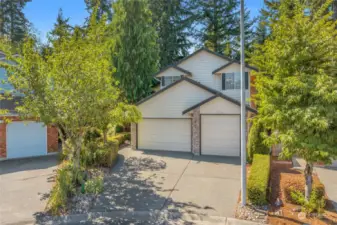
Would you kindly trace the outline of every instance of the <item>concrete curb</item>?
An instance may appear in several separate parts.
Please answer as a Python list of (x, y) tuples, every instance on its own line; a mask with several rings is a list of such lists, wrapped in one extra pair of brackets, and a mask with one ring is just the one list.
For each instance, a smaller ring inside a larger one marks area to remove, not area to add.
[(194, 214), (175, 212), (171, 212), (155, 210), (151, 212), (147, 211), (123, 211), (101, 212), (97, 212), (85, 214), (78, 214), (63, 216), (50, 217), (46, 217), (41, 221), (34, 224), (60, 225), (66, 225), (79, 224), (96, 220), (103, 219), (110, 219), (114, 220), (121, 219), (143, 220), (148, 221), (152, 220), (156, 221), (160, 221), (181, 220), (187, 222), (196, 222), (196, 224), (210, 224), (233, 225), (258, 225), (259, 223), (231, 218), (215, 216), (208, 216), (204, 215)]

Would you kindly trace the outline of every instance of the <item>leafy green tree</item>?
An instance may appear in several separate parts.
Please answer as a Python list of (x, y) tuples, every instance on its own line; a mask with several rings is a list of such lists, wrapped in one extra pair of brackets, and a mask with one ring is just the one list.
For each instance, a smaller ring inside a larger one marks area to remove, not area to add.
[(29, 24), (23, 12), (23, 10), (27, 2), (29, 2), (32, 0), (1, 0), (0, 3), (0, 37), (7, 37), (13, 43), (17, 44), (21, 42), (24, 38), (29, 29)]
[(331, 20), (331, 13), (326, 15), (325, 11), (331, 2), (327, 1), (321, 8), (312, 11), (310, 15), (306, 14), (307, 6), (299, 0), (283, 0), (279, 7), (279, 18), (271, 23), (271, 35), (263, 44), (259, 46), (254, 55), (253, 64), (260, 69), (256, 73), (257, 103), (259, 107), (259, 117), (266, 128), (273, 131), (270, 137), (265, 138), (268, 144), (282, 143), (283, 150), (282, 155), (287, 156), (298, 155), (306, 161), (306, 166), (304, 171), (306, 187), (305, 196), (309, 201), (312, 188), (312, 179), (313, 163), (318, 162), (331, 163), (337, 156), (337, 69), (337, 39), (336, 23)]
[(151, 12), (148, 7), (148, 2), (145, 0), (136, 0), (132, 1), (126, 0), (119, 0), (113, 5), (114, 13), (112, 24), (112, 28), (114, 36), (116, 40), (114, 59), (115, 64), (117, 68), (117, 78), (125, 96), (130, 103), (134, 103), (147, 96), (151, 93), (152, 76), (158, 69), (158, 64), (159, 58), (158, 54), (157, 35), (155, 29), (151, 25)]
[(189, 30), (192, 25), (194, 21), (194, 16), (193, 12), (191, 8), (192, 6), (189, 0), (149, 0), (149, 7), (152, 13), (152, 23), (156, 30), (158, 34), (158, 38), (160, 61), (160, 67), (164, 67), (177, 61), (183, 58), (189, 54), (189, 49), (193, 44), (189, 38), (191, 36)]
[[(35, 42), (32, 38), (27, 38), (23, 46), (23, 53), (22, 57), (14, 57), (10, 54), (8, 45), (0, 43), (0, 48), (8, 52), (8, 59), (15, 61), (17, 65), (13, 66), (5, 63), (1, 63), (0, 67), (5, 67), (8, 72), (9, 80), (20, 93), (24, 94), (23, 105), (16, 108), (22, 116), (38, 118), (47, 125), (52, 124), (56, 125), (60, 133), (64, 146), (72, 151), (72, 157), (74, 165), (78, 168), (80, 161), (80, 153), (86, 131), (93, 127), (97, 127), (102, 128), (102, 121), (106, 121), (106, 114), (113, 114), (115, 110), (119, 111), (120, 97), (120, 90), (115, 86), (115, 82), (111, 74), (114, 68), (111, 68), (111, 49), (112, 41), (106, 38), (107, 27), (105, 16), (98, 22), (94, 13), (85, 31), (79, 28), (75, 27), (74, 31), (70, 38), (64, 39), (54, 47), (52, 53), (44, 59), (36, 47)], [(67, 142), (62, 138), (67, 136)]]

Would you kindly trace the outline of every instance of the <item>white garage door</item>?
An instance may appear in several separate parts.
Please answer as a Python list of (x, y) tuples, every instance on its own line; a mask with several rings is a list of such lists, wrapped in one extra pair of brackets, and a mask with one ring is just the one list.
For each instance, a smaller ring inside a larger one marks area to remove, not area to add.
[(138, 125), (138, 148), (145, 150), (165, 150), (174, 151), (191, 152), (191, 119), (143, 119)]
[(47, 129), (42, 123), (30, 122), (12, 122), (7, 125), (7, 158), (16, 158), (36, 156), (45, 155), (47, 154)]
[(240, 115), (201, 115), (201, 154), (206, 155), (234, 156), (240, 156)]

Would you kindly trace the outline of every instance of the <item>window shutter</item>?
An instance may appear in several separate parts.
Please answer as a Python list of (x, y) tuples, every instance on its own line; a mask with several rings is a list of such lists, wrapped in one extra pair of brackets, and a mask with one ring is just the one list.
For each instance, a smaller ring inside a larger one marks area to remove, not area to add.
[(161, 84), (164, 88), (165, 84), (165, 77), (163, 75), (161, 78), (161, 83), (163, 84)]
[(248, 86), (249, 82), (248, 84), (249, 80), (248, 72), (245, 72), (245, 89), (246, 89), (250, 88)]
[(226, 75), (224, 72), (222, 75), (222, 90), (225, 90), (225, 85), (226, 87), (225, 83), (226, 79)]

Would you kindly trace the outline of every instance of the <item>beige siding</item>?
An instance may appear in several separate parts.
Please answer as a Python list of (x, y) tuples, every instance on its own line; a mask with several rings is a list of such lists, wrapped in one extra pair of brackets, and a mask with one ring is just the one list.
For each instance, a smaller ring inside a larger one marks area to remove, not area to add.
[[(222, 90), (222, 78), (221, 74), (224, 73), (240, 72), (240, 64), (236, 63), (234, 63), (229, 66), (217, 72), (214, 76), (215, 76), (216, 84), (216, 90), (218, 90), (222, 92), (224, 94), (237, 100), (240, 100), (240, 96), (241, 96), (240, 90)], [(246, 97), (246, 101), (249, 102), (248, 99), (250, 98), (250, 94), (249, 89), (245, 91)], [(250, 75), (250, 69), (246, 68), (245, 71), (245, 72), (249, 72), (249, 77)], [(249, 86), (250, 84), (250, 78), (249, 80)]]
[(218, 97), (200, 107), (200, 113), (203, 114), (240, 114), (240, 106), (239, 106), (220, 97)]
[(228, 61), (222, 58), (215, 55), (209, 53), (205, 51), (202, 51), (197, 54), (177, 65), (180, 67), (191, 72), (192, 73), (192, 77), (191, 78), (211, 88), (216, 89), (216, 82), (215, 77), (212, 73), (214, 70), (227, 63)]
[(168, 69), (156, 76), (159, 80), (161, 78), (159, 77), (166, 76), (180, 76), (185, 74), (183, 72), (178, 70), (174, 68), (170, 68)]
[(182, 112), (188, 108), (212, 96), (213, 94), (187, 81), (183, 81), (157, 95), (145, 102), (140, 105), (139, 108), (144, 118), (148, 117), (155, 118), (185, 118), (190, 116), (188, 115), (182, 115)]

